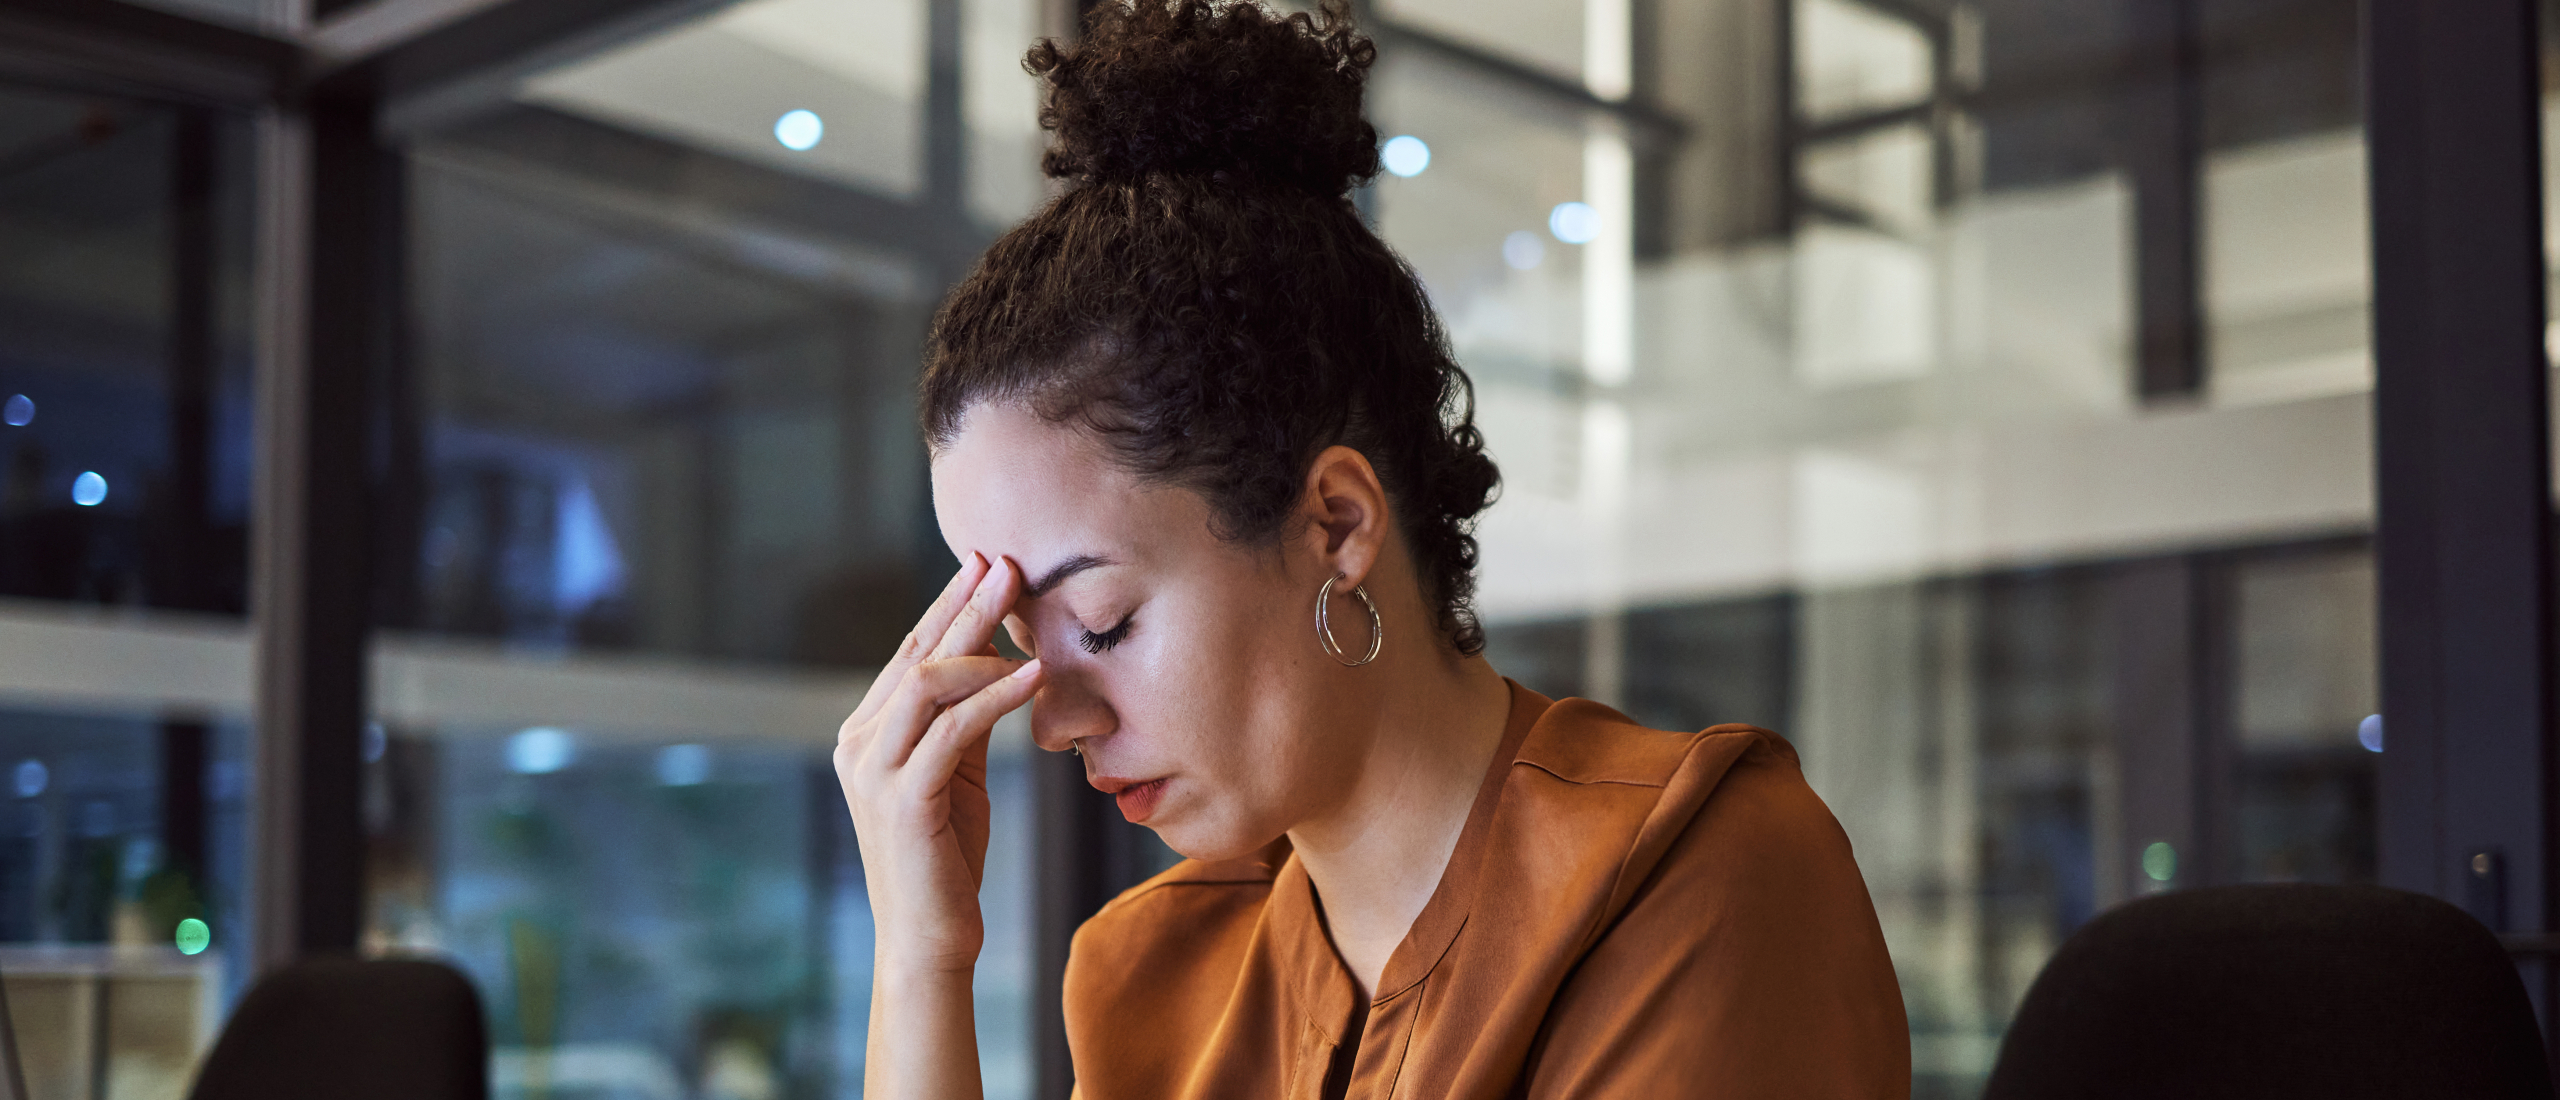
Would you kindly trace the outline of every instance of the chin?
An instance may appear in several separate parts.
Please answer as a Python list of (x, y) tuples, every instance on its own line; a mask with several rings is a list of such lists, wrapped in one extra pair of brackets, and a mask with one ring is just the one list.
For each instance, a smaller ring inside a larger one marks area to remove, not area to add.
[(1277, 839), (1277, 835), (1264, 836), (1217, 824), (1190, 822), (1169, 822), (1160, 826), (1150, 824), (1162, 842), (1187, 859), (1209, 862), (1243, 858), (1254, 854)]

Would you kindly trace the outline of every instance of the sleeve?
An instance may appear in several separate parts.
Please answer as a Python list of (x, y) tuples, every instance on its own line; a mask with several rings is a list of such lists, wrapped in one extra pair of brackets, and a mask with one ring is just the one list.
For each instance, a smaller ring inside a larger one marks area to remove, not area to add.
[(1664, 1096), (1905, 1100), (1910, 1094), (1909, 1039), (1901, 996), (1876, 916), (1845, 834), (1784, 753), (1752, 752), (1717, 786), (1636, 896), (1559, 990), (1531, 1058), (1526, 1095), (1537, 1100)]

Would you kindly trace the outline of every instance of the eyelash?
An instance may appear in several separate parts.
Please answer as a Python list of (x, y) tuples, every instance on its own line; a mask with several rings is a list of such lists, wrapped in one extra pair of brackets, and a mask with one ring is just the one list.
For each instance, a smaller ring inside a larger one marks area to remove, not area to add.
[(1078, 644), (1089, 654), (1099, 654), (1120, 644), (1127, 637), (1135, 617), (1129, 617), (1122, 620), (1117, 626), (1100, 633), (1083, 631)]

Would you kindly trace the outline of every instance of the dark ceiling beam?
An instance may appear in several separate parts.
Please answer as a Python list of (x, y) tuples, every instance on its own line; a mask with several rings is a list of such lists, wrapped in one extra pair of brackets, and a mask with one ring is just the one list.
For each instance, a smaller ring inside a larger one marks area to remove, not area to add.
[(1483, 49), (1390, 19), (1370, 17), (1362, 28), (1384, 49), (1408, 51), (1497, 79), (1512, 88), (1525, 90), (1561, 106), (1613, 116), (1628, 125), (1633, 137), (1665, 144), (1675, 143), (1688, 134), (1690, 123), (1662, 106), (1640, 99), (1610, 99), (1595, 94), (1577, 80)]
[(821, 237), (963, 266), (991, 241), (954, 205), (907, 201), (804, 175), (766, 167), (541, 107), (511, 104), (442, 139), (454, 147), (477, 150), (571, 177), (581, 177), (622, 194), (669, 205), (708, 203), (758, 224), (802, 230)]
[(299, 77), (304, 53), (297, 42), (118, 0), (0, 0), (0, 73), (66, 88), (192, 105), (250, 109), (273, 101)]
[(645, 33), (722, 6), (719, 0), (378, 0), (337, 14), (310, 33), (313, 82), (329, 94), (360, 95), (384, 103), (421, 92), (529, 71), (549, 61)]

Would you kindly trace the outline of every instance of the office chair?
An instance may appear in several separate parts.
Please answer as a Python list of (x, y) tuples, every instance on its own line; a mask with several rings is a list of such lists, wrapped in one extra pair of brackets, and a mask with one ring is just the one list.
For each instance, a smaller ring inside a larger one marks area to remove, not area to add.
[(237, 1007), (198, 1074), (189, 1100), (488, 1100), (488, 1050), (481, 1009), (473, 988), (461, 974), (442, 964), (410, 960), (317, 959), (295, 963), (259, 980)]
[(2431, 897), (2370, 886), (2258, 885), (2185, 890), (2134, 902), (2100, 915), (2068, 939), (2037, 977), (2004, 1040), (1984, 1100), (2087, 1100), (2244, 1097), (2256, 1100), (2448, 1097), (2549, 1100), (2554, 1095), (2536, 1019), (2515, 966), (2490, 931), (2463, 911)]

